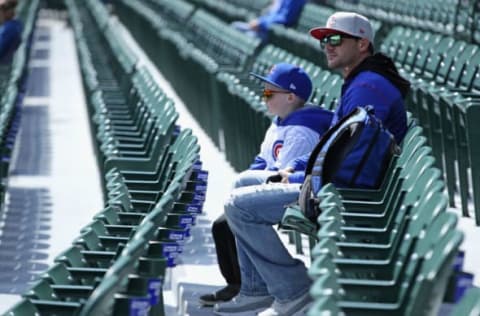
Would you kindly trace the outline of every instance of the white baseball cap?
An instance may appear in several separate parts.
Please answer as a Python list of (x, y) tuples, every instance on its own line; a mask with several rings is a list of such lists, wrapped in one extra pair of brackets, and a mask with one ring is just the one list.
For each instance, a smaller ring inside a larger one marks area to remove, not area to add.
[(318, 27), (310, 30), (310, 35), (320, 40), (327, 36), (334, 34), (345, 34), (361, 38), (365, 38), (369, 40), (370, 43), (373, 43), (374, 37), (372, 26), (367, 18), (359, 14), (351, 12), (336, 12), (328, 18), (327, 22), (325, 27)]

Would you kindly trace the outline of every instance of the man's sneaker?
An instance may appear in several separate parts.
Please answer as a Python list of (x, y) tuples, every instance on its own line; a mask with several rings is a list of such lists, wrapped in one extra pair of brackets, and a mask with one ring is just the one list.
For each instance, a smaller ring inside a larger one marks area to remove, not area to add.
[(257, 312), (263, 310), (272, 304), (274, 298), (270, 296), (247, 296), (240, 294), (236, 296), (230, 301), (223, 303), (219, 303), (215, 305), (214, 310), (214, 314), (219, 315), (226, 316), (230, 315), (235, 316), (255, 316)]
[(265, 310), (257, 314), (259, 316), (294, 316), (301, 315), (305, 314), (305, 311), (312, 300), (310, 296), (308, 290), (305, 294), (298, 298), (284, 303), (280, 303), (275, 300), (271, 306)]
[(207, 306), (212, 306), (216, 304), (216, 303), (229, 301), (238, 294), (240, 289), (240, 285), (236, 284), (230, 284), (212, 294), (206, 294), (199, 297), (199, 302), (204, 305)]

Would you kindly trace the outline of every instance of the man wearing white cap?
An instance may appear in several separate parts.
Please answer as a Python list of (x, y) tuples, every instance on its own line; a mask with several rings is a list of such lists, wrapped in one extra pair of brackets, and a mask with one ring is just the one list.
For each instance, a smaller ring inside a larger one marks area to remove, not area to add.
[(312, 29), (309, 33), (319, 40), (325, 52), (329, 69), (340, 69), (345, 80), (340, 101), (337, 108), (333, 124), (341, 117), (345, 116), (357, 106), (373, 105), (375, 109), (375, 115), (379, 118), (395, 137), (399, 144), (406, 132), (406, 114), (404, 104), (404, 99), (409, 89), (410, 83), (400, 76), (392, 60), (381, 53), (374, 54), (373, 42), (374, 38), (372, 27), (368, 19), (361, 15), (349, 12), (338, 12), (329, 17), (326, 26)]
[[(388, 57), (381, 53), (374, 53), (374, 35), (372, 27), (368, 19), (356, 13), (348, 12), (337, 12), (329, 17), (325, 27), (318, 27), (310, 30), (310, 34), (319, 40), (327, 59), (327, 63), (330, 68), (341, 70), (344, 81), (341, 91), (341, 96), (332, 120), (332, 126), (358, 106), (363, 107), (369, 105), (373, 106), (375, 115), (394, 136), (397, 143), (401, 142), (407, 131), (407, 123), (404, 99), (410, 88), (410, 83), (400, 76), (392, 60)], [(279, 171), (284, 178), (284, 182), (302, 182), (304, 177), (303, 171), (309, 158), (307, 154), (293, 161), (286, 169)]]

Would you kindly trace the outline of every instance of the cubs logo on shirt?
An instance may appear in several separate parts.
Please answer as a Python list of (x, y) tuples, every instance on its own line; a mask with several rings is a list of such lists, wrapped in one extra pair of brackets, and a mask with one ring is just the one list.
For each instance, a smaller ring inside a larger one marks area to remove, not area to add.
[(272, 149), (272, 155), (274, 160), (276, 161), (283, 146), (283, 140), (278, 140), (273, 144)]

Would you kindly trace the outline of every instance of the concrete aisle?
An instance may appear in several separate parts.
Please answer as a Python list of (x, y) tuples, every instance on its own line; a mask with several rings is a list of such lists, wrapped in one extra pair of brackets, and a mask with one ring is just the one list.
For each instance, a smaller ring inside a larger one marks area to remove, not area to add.
[(212, 222), (223, 212), (223, 202), (229, 191), (236, 173), (226, 160), (224, 154), (220, 152), (189, 112), (171, 85), (156, 68), (140, 48), (127, 30), (123, 29), (123, 33), (135, 52), (140, 58), (139, 64), (147, 67), (167, 96), (174, 100), (176, 109), (179, 114), (178, 124), (183, 128), (191, 128), (201, 144), (200, 156), (203, 163), (203, 169), (208, 170), (209, 174), (206, 200), (203, 214), (197, 217), (196, 224), (191, 231), (192, 236), (185, 246), (185, 250), (180, 256), (176, 267), (167, 271), (164, 287), (165, 314), (169, 316), (190, 314), (197, 316), (213, 315), (211, 308), (202, 308), (198, 306), (197, 299), (199, 295), (213, 291), (220, 286), (225, 285), (218, 269), (216, 255), (211, 233)]
[(16, 142), (9, 183), (5, 213), (1, 218), (0, 245), (0, 314), (12, 306), (37, 275), (48, 268), (57, 254), (67, 248), (78, 234), (80, 229), (92, 219), (93, 214), (99, 211), (103, 204), (97, 166), (91, 141), (86, 109), (72, 31), (66, 27), (65, 21), (39, 18), (29, 66), (29, 78), (25, 103), (22, 109), (21, 127)]

